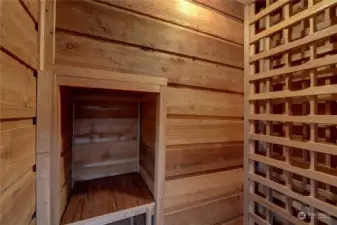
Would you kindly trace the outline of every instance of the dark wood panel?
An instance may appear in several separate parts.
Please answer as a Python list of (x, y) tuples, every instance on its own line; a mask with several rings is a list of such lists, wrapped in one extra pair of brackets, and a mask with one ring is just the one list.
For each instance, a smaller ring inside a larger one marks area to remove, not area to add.
[(188, 145), (168, 146), (166, 150), (166, 176), (167, 178), (175, 176), (191, 174), (191, 173), (202, 172), (210, 171), (220, 169), (224, 169), (243, 165), (243, 143), (223, 144), (218, 143), (216, 144), (206, 144)]
[(114, 40), (142, 46), (146, 48), (156, 49), (208, 60), (242, 68), (243, 66), (243, 47), (189, 30), (148, 17), (141, 16), (134, 13), (89, 0), (85, 1), (59, 1), (57, 9), (57, 27), (67, 30), (100, 37), (110, 40)]
[(136, 173), (129, 174), (103, 178), (87, 181), (77, 182), (75, 183), (72, 195), (61, 222), (61, 224), (65, 224), (98, 216), (142, 205), (148, 204), (153, 202), (153, 199), (150, 193), (140, 175)]
[(99, 1), (125, 8), (146, 15), (176, 24), (195, 30), (222, 38), (243, 45), (243, 29), (244, 31), (243, 23), (223, 16), (216, 12), (214, 12), (192, 2), (184, 0), (159, 1), (126, 0), (99, 0)]
[(35, 28), (35, 23), (29, 16), (22, 5), (19, 0), (13, 0), (11, 1), (3, 1), (1, 11), (2, 12), (0, 21), (1, 27), (0, 38), (1, 36), (1, 46), (3, 47), (31, 67), (37, 69), (38, 52), (37, 47), (37, 32)]
[[(35, 117), (36, 113), (36, 79), (34, 76), (33, 71), (24, 66), (14, 59), (2, 51), (0, 51), (0, 62), (1, 66), (0, 83), (1, 89), (0, 93), (1, 103), (1, 108), (0, 119), (28, 118)], [(5, 31), (0, 32), (0, 33), (4, 33)]]
[(0, 176), (1, 192), (7, 188), (20, 178), (25, 173), (35, 164), (35, 152), (36, 128), (31, 119), (27, 119), (29, 120), (3, 121), (0, 124), (1, 129), (0, 136), (0, 157), (1, 155), (0, 172), (1, 170)]
[(206, 203), (201, 205), (197, 205), (174, 213), (166, 214), (165, 217), (165, 225), (182, 225), (191, 224), (196, 225), (215, 224), (219, 223), (223, 221), (227, 221), (238, 216), (242, 215), (243, 211), (243, 193), (232, 197), (224, 198)]
[(185, 85), (209, 88), (233, 91), (242, 92), (243, 88), (242, 82), (243, 78), (243, 71), (239, 69), (223, 66), (168, 54), (149, 51), (134, 47), (116, 44), (109, 42), (96, 40), (89, 38), (66, 33), (59, 31), (56, 34), (56, 63), (61, 64), (91, 68), (106, 70), (149, 75), (168, 78), (169, 83), (183, 84)]
[(192, 0), (194, 1), (214, 9), (222, 12), (229, 15), (234, 17), (243, 21), (244, 17), (244, 5), (238, 1), (236, 0)]
[(189, 119), (171, 118), (169, 116), (167, 123), (167, 145), (195, 144), (208, 143), (215, 143), (230, 142), (243, 141), (243, 121), (237, 120), (231, 120), (209, 119), (201, 119), (193, 118)]

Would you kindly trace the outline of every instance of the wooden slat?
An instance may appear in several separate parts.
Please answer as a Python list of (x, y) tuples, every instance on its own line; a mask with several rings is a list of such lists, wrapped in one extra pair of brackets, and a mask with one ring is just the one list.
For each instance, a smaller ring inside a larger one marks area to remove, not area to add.
[[(65, 30), (78, 32), (82, 34), (91, 35), (110, 40), (118, 41), (164, 51), (187, 55), (187, 56), (194, 57), (238, 67), (243, 67), (243, 50), (242, 46), (235, 45), (206, 35), (201, 35), (197, 32), (182, 28), (148, 17), (141, 16), (134, 13), (100, 3), (91, 1), (60, 1), (57, 8), (57, 27)], [(163, 38), (163, 33), (165, 33), (165, 38)], [(109, 15), (114, 14), (113, 18)], [(143, 34), (152, 34), (150, 35), (141, 35)], [(187, 40), (189, 44), (185, 44)], [(95, 17), (90, 16), (95, 14)]]
[(243, 217), (240, 217), (240, 218), (232, 220), (233, 221), (225, 222), (218, 225), (243, 225)]
[(208, 143), (206, 144), (183, 145), (171, 146), (166, 147), (166, 178), (171, 177), (190, 174), (200, 172), (210, 171), (220, 169), (224, 169), (233, 167), (242, 166), (243, 162), (243, 143), (235, 143), (221, 144), (217, 143), (213, 144)]
[(26, 120), (14, 121), (8, 120), (10, 121), (2, 121), (0, 125), (1, 129), (0, 137), (1, 141), (0, 148), (1, 162), (0, 166), (1, 170), (0, 180), (1, 186), (0, 190), (1, 192), (10, 187), (15, 182), (25, 173), (32, 168), (35, 163), (35, 146), (36, 134), (35, 127), (32, 120)]
[(35, 23), (39, 22), (38, 21), (38, 0), (21, 0), (22, 2), (28, 10), (30, 15), (31, 15), (34, 20)]
[(307, 223), (298, 219), (297, 217), (291, 215), (284, 209), (283, 208), (276, 205), (255, 194), (250, 193), (250, 198), (254, 201), (260, 204), (274, 212), (280, 215), (288, 221), (289, 221), (295, 224), (302, 225), (307, 225)]
[(337, 215), (337, 208), (328, 203), (319, 200), (310, 196), (304, 196), (293, 191), (287, 187), (270, 180), (264, 178), (260, 176), (253, 174), (249, 174), (249, 178), (255, 181), (279, 192), (285, 195), (304, 203), (309, 205), (313, 205), (318, 209), (324, 212), (328, 213), (332, 215)]
[[(283, 75), (297, 72), (305, 70), (312, 69), (329, 65), (334, 64), (337, 62), (337, 56), (335, 55), (332, 55), (324, 57), (317, 59), (311, 60), (301, 65), (276, 69), (272, 70), (272, 71), (255, 74), (249, 78), (249, 81), (253, 81), (263, 79), (271, 78), (271, 77)], [(293, 77), (297, 76), (293, 73)]]
[(73, 165), (73, 154), (70, 148), (63, 156), (61, 156), (60, 162), (61, 160), (60, 167), (60, 191), (66, 184), (67, 186), (67, 182), (71, 177), (72, 173), (71, 173)]
[(308, 169), (305, 169), (293, 166), (281, 161), (253, 154), (249, 154), (249, 159), (253, 160), (279, 168), (283, 170), (298, 174), (298, 175), (310, 178), (315, 180), (318, 181), (332, 185), (337, 186), (337, 181), (336, 176)]
[(171, 213), (165, 215), (165, 225), (181, 225), (192, 224), (197, 225), (212, 224), (216, 224), (220, 222), (228, 220), (234, 217), (240, 216), (242, 214), (243, 196), (240, 194), (235, 196), (224, 198), (212, 201), (192, 207), (176, 212)]
[(66, 76), (57, 76), (57, 85), (62, 86), (80, 87), (91, 88), (99, 88), (108, 89), (119, 90), (132, 91), (151, 92), (158, 93), (159, 91), (159, 85), (150, 85), (137, 83), (125, 82), (114, 81), (102, 80), (96, 80), (88, 78), (81, 78)]
[(150, 76), (142, 74), (136, 75), (138, 74), (130, 74), (100, 70), (92, 69), (77, 67), (65, 66), (57, 65), (47, 66), (47, 70), (50, 70), (59, 75), (75, 77), (84, 78), (88, 78), (93, 79), (117, 81), (122, 82), (128, 82), (144, 84), (153, 85), (167, 85), (167, 81), (165, 78), (157, 77)]
[(74, 158), (74, 167), (79, 166), (88, 167), (108, 165), (116, 163), (118, 164), (131, 159), (135, 161), (137, 157), (137, 144), (136, 140), (125, 140), (127, 141), (104, 142), (94, 143), (80, 144), (73, 146)]
[(281, 137), (269, 136), (258, 134), (249, 134), (249, 138), (255, 140), (268, 142), (273, 144), (284, 145), (290, 147), (314, 151), (326, 154), (337, 155), (336, 146), (335, 145), (322, 143), (305, 142), (293, 140), (289, 140), (286, 138)]
[(0, 224), (9, 225), (25, 224), (29, 224), (35, 211), (36, 203), (35, 177), (35, 173), (30, 168), (27, 172), (14, 183), (5, 191), (1, 193), (0, 200), (0, 212), (1, 210)]
[(11, 57), (4, 52), (0, 51), (1, 75), (1, 90), (0, 94), (1, 104), (0, 118), (3, 119), (24, 118), (28, 118), (36, 116), (36, 79), (33, 74), (33, 71), (27, 68)]
[(215, 143), (228, 142), (243, 141), (243, 122), (238, 120), (228, 120), (194, 119), (190, 119), (168, 118), (167, 136), (167, 140), (166, 144), (169, 145), (192, 144), (205, 143)]
[(35, 24), (21, 4), (19, 0), (15, 0), (11, 1), (3, 1), (1, 11), (2, 11), (0, 23), (1, 23), (1, 46), (13, 54), (25, 63), (31, 67), (35, 69), (37, 68), (37, 62), (38, 58), (37, 53), (37, 32), (35, 29)]
[(191, 89), (192, 88), (184, 88), (168, 87), (164, 89), (165, 106), (166, 105), (168, 114), (191, 115), (218, 116), (243, 117), (243, 96), (240, 94), (226, 93), (211, 91)]
[(249, 61), (251, 63), (258, 60), (283, 52), (288, 51), (292, 49), (297, 48), (304, 45), (309, 44), (318, 40), (334, 35), (336, 31), (337, 27), (337, 25), (333, 25), (333, 26), (327, 28), (314, 33), (311, 35), (305, 36), (305, 37), (289, 43), (278, 46), (267, 51), (264, 51), (260, 53), (254, 55), (250, 57)]
[(196, 60), (194, 61), (190, 59), (157, 52), (150, 52), (129, 46), (118, 45), (116, 44), (68, 34), (61, 32), (57, 32), (56, 39), (56, 62), (59, 64), (78, 67), (84, 67), (94, 69), (113, 71), (117, 71), (125, 73), (144, 74), (157, 77), (167, 77), (169, 83), (175, 83), (193, 86), (197, 86), (225, 90), (242, 92), (242, 70), (200, 61)]
[(262, 10), (258, 13), (252, 16), (249, 21), (249, 24), (252, 24), (256, 22), (260, 19), (266, 16), (272, 12), (282, 7), (290, 1), (288, 0), (281, 0), (272, 4), (266, 8)]
[(75, 168), (74, 172), (73, 173), (73, 178), (77, 181), (90, 180), (104, 177), (113, 176), (130, 173), (135, 172), (137, 172), (138, 168), (136, 160), (120, 164), (104, 165), (97, 167), (87, 167)]
[(188, 177), (180, 179), (166, 181), (165, 188), (165, 212), (167, 213), (176, 211), (212, 200), (242, 192), (243, 185), (242, 180), (243, 172), (242, 174), (242, 169), (235, 169), (226, 171), (196, 176)]
[(219, 0), (192, 0), (199, 3), (226, 14), (241, 20), (243, 21), (244, 17), (244, 5), (239, 2), (235, 0), (225, 0), (227, 1)]
[[(225, 39), (243, 45), (243, 39), (242, 35), (243, 31), (243, 26), (242, 22), (227, 18), (215, 12), (213, 12), (199, 5), (183, 0), (176, 0), (169, 2), (152, 0), (148, 1), (118, 0), (119, 1), (99, 0), (99, 1), (125, 8), (146, 15), (162, 20), (205, 33)], [(197, 16), (202, 15), (204, 16)]]
[(309, 124), (313, 123), (316, 124), (320, 124), (337, 125), (337, 123), (336, 116), (332, 115), (313, 115), (299, 116), (295, 116), (279, 114), (280, 115), (275, 114), (269, 115), (271, 114), (253, 114), (249, 115), (249, 120), (255, 120), (281, 122), (303, 123), (307, 123)]
[(288, 27), (298, 22), (311, 16), (337, 4), (337, 0), (324, 0), (307, 9), (289, 18), (291, 18), (292, 19), (282, 21), (276, 25), (273, 26), (268, 29), (261, 32), (250, 38), (250, 43), (254, 43), (262, 38), (263, 38), (272, 34), (280, 30)]
[(319, 95), (332, 94), (336, 94), (337, 92), (337, 85), (325, 85), (327, 86), (313, 87), (297, 91), (288, 91), (290, 90), (283, 91), (279, 91), (271, 92), (267, 93), (255, 94), (250, 95), (249, 100), (260, 100), (275, 99), (284, 98), (299, 97), (312, 96)]

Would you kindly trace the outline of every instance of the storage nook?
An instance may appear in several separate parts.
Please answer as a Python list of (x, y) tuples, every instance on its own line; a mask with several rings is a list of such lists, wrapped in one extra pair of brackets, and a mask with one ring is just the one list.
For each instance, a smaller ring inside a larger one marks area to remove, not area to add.
[[(146, 214), (140, 218), (145, 221), (147, 225), (152, 224), (152, 215), (156, 219), (160, 214), (160, 207), (156, 207), (156, 202), (160, 204), (164, 178), (164, 144), (158, 144), (164, 130), (164, 114), (160, 92), (161, 86), (166, 85), (166, 79), (131, 74), (127, 78), (122, 74), (111, 72), (70, 67), (51, 67), (50, 71), (51, 81), (53, 87), (51, 96), (52, 104), (50, 115), (53, 119), (51, 138), (52, 147), (50, 153), (50, 180), (46, 180), (51, 191), (50, 202), (48, 206), (53, 214), (51, 218), (58, 224), (108, 224), (128, 219), (131, 224), (139, 224), (133, 221), (138, 215)], [(61, 187), (61, 192), (54, 191), (55, 187)]]

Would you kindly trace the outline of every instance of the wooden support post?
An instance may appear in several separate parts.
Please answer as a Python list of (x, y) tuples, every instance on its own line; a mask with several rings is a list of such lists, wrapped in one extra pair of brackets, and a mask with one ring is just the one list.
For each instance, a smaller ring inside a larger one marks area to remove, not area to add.
[(146, 225), (152, 225), (152, 208), (147, 208), (146, 215)]

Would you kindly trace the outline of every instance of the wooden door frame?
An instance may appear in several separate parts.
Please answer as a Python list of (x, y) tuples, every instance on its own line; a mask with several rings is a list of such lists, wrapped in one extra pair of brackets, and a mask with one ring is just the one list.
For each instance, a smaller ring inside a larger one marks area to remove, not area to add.
[(38, 80), (38, 111), (37, 147), (36, 151), (37, 193), (37, 216), (37, 225), (59, 225), (61, 217), (60, 206), (60, 164), (61, 160), (60, 143), (60, 122), (61, 118), (60, 111), (60, 95), (59, 90), (61, 86), (92, 88), (99, 88), (117, 90), (157, 93), (156, 128), (155, 170), (154, 179), (155, 214), (154, 219), (156, 225), (163, 225), (164, 215), (163, 205), (164, 193), (165, 172), (166, 124), (166, 108), (164, 104), (163, 93), (163, 87), (167, 85), (167, 78), (122, 73), (64, 66), (48, 66), (45, 71), (39, 73)]

